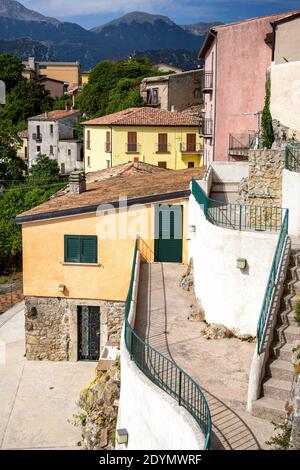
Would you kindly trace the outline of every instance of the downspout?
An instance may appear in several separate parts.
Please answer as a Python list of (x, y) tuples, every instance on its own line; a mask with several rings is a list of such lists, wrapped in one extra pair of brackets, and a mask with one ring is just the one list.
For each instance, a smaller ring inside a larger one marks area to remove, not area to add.
[(109, 126), (110, 130), (110, 137), (111, 143), (110, 141), (111, 146), (111, 167), (113, 166), (112, 153), (113, 148), (112, 147), (113, 147), (112, 144), (112, 139), (113, 141), (112, 137), (113, 135), (112, 130), (113, 132), (112, 126)]
[(216, 138), (215, 140), (216, 132), (216, 100), (217, 80), (217, 70), (218, 50), (218, 42), (217, 33), (214, 33), (211, 29), (210, 33), (215, 39), (216, 44), (215, 53), (215, 62), (214, 67), (215, 65), (214, 78), (213, 76), (214, 82), (214, 89), (213, 87), (214, 95), (214, 114), (213, 133), (213, 161), (215, 161), (216, 147)]
[(273, 23), (271, 23), (272, 29), (272, 62), (274, 61), (275, 57), (275, 48), (276, 34), (276, 30), (277, 26)]

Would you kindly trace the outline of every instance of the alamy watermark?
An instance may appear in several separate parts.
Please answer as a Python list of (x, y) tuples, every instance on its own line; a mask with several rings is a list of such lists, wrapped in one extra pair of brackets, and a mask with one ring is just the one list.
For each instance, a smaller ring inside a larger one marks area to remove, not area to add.
[(182, 239), (182, 213), (181, 206), (176, 204), (160, 204), (162, 205), (152, 204), (149, 208), (149, 204), (136, 204), (128, 206), (128, 201), (127, 196), (120, 196), (117, 205), (109, 204), (98, 205), (96, 214), (99, 219), (97, 226), (97, 234), (101, 239), (112, 240), (117, 240), (136, 239), (137, 235), (144, 239)]
[(6, 102), (6, 86), (4, 81), (0, 80), (0, 105), (4, 105)]

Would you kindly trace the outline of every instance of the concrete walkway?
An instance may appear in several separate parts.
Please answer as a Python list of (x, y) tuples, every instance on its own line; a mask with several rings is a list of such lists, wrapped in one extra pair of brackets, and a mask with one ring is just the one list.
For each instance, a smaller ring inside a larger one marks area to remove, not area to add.
[(216, 449), (239, 450), (253, 450), (268, 447), (265, 443), (274, 433), (273, 425), (267, 421), (253, 417), (245, 411), (250, 367), (255, 345), (235, 339), (206, 340), (200, 332), (206, 325), (201, 322), (193, 322), (187, 319), (195, 300), (193, 293), (184, 291), (179, 285), (181, 277), (187, 269), (182, 265), (167, 263), (155, 263), (150, 265), (142, 264), (137, 309), (136, 329), (139, 335), (145, 339), (157, 350), (174, 361), (194, 378), (204, 392), (212, 413), (213, 429), (212, 447)]
[(44, 362), (26, 361), (24, 355), (24, 306), (22, 302), (0, 316), (0, 401), (1, 405), (0, 418), (0, 449), (81, 449), (75, 445), (80, 439), (80, 429), (67, 422), (79, 411), (75, 403), (79, 396), (80, 391), (88, 385), (94, 377), (95, 363), (80, 362), (76, 363), (42, 361)]

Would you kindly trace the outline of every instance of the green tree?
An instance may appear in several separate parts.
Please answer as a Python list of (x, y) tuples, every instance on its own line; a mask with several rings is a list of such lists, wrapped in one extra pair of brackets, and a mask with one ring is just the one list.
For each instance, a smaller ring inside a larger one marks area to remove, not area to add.
[(0, 80), (4, 81), (6, 86), (6, 92), (8, 93), (16, 86), (20, 83), (25, 80), (22, 75), (24, 67), (20, 59), (13, 55), (6, 53), (2, 53), (4, 54), (0, 54)]
[(272, 118), (270, 110), (270, 106), (271, 84), (269, 78), (266, 82), (265, 89), (266, 93), (265, 96), (265, 100), (264, 107), (262, 115), (262, 127), (261, 142), (263, 147), (269, 149), (271, 148), (274, 141), (274, 133), (272, 125)]
[(23, 172), (26, 168), (25, 164), (17, 155), (17, 150), (20, 146), (21, 142), (14, 127), (6, 120), (0, 120), (0, 180), (2, 180), (1, 186), (5, 186), (6, 180), (18, 180), (22, 179)]
[(139, 92), (139, 87), (141, 80), (147, 76), (154, 76), (158, 73), (156, 68), (146, 59), (133, 59), (114, 62), (110, 61), (104, 61), (98, 64), (91, 72), (89, 78), (89, 83), (84, 87), (78, 100), (79, 107), (81, 111), (91, 117), (101, 116), (121, 110), (131, 106), (142, 106), (144, 102), (140, 99)]
[(29, 182), (35, 182), (33, 181), (42, 182), (57, 182), (59, 178), (59, 167), (57, 161), (49, 158), (45, 155), (39, 155), (36, 160), (36, 164), (32, 165), (30, 172), (31, 174), (29, 178)]
[(53, 100), (43, 86), (34, 80), (26, 81), (21, 82), (11, 90), (7, 97), (6, 104), (1, 110), (0, 115), (0, 119), (4, 118), (5, 119), (11, 121), (14, 125), (18, 125), (19, 128), (23, 128), (27, 127), (27, 118), (40, 114), (51, 109), (53, 102)]

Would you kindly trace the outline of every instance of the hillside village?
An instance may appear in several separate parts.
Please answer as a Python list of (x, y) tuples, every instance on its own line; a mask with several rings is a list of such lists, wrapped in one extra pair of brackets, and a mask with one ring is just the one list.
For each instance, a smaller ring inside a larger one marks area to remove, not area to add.
[(5, 84), (6, 94), (0, 92), (0, 377), (4, 413), (0, 420), (0, 449), (17, 449), (152, 450), (300, 450), (300, 126), (299, 103), (300, 63), (300, 10), (211, 26), (203, 42), (199, 42), (198, 58), (204, 64), (195, 70), (181, 71), (169, 65), (154, 66), (146, 59), (129, 58), (118, 62), (103, 61), (87, 72), (76, 62), (22, 60), (7, 54), (0, 55), (0, 80)]

